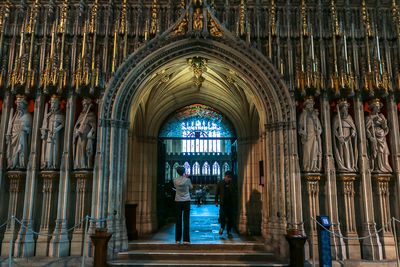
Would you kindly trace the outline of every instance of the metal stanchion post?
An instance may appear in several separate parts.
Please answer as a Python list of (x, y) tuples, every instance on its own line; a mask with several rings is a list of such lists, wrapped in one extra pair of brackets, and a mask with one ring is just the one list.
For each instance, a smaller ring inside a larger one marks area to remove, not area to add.
[(89, 217), (87, 215), (85, 219), (84, 234), (84, 238), (83, 251), (81, 267), (84, 267), (85, 265), (86, 248), (87, 246), (87, 229)]
[(396, 222), (394, 217), (392, 217), (392, 224), (394, 236), (395, 246), (397, 262), (397, 267), (400, 267), (400, 261), (399, 256), (397, 235), (396, 228)]

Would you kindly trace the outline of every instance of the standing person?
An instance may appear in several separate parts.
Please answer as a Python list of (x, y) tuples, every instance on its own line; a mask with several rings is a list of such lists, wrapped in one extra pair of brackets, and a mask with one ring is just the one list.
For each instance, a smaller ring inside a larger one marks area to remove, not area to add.
[(174, 178), (173, 182), (176, 190), (175, 200), (177, 208), (176, 207), (177, 213), (176, 232), (175, 239), (177, 244), (181, 243), (182, 235), (182, 216), (183, 218), (183, 244), (190, 244), (189, 227), (190, 203), (191, 199), (189, 190), (193, 188), (191, 181), (185, 174), (185, 167), (181, 166), (177, 166), (176, 170), (179, 176)]
[(231, 232), (233, 225), (235, 214), (235, 210), (237, 195), (237, 191), (235, 186), (232, 181), (232, 171), (226, 171), (224, 175), (224, 179), (217, 184), (217, 188), (216, 192), (215, 199), (216, 206), (220, 205), (219, 218), (221, 226), (219, 232), (221, 236), (226, 226), (227, 226), (227, 234), (229, 238), (232, 238)]

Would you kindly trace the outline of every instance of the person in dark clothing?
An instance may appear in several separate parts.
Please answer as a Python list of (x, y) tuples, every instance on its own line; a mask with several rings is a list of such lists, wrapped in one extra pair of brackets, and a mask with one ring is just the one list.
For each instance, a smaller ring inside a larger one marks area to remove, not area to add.
[(221, 236), (225, 228), (227, 225), (227, 234), (229, 238), (232, 238), (231, 231), (233, 226), (235, 214), (236, 201), (237, 197), (237, 190), (236, 186), (232, 183), (232, 171), (226, 171), (224, 175), (224, 179), (217, 184), (217, 186), (215, 198), (215, 202), (216, 206), (220, 205), (219, 217), (221, 226), (219, 233)]

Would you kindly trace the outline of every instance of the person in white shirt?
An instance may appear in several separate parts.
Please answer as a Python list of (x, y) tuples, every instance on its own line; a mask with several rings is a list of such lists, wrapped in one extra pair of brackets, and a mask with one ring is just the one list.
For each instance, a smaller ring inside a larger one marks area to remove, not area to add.
[(193, 188), (191, 181), (185, 173), (185, 168), (182, 166), (177, 166), (176, 170), (179, 176), (173, 180), (174, 185), (176, 190), (175, 198), (177, 214), (176, 228), (175, 239), (177, 244), (181, 243), (182, 235), (182, 217), (183, 219), (183, 244), (190, 244), (189, 227), (190, 203), (191, 199), (189, 190)]

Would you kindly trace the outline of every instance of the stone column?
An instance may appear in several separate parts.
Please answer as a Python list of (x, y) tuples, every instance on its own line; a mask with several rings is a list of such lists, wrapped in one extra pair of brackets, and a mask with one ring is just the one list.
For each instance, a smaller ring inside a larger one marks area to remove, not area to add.
[(6, 178), (8, 181), (9, 190), (8, 215), (7, 217), (11, 219), (8, 221), (5, 232), (1, 249), (1, 255), (5, 256), (9, 255), (9, 249), (10, 241), (12, 238), (14, 242), (17, 237), (17, 229), (19, 229), (20, 225), (10, 218), (13, 216), (17, 218), (21, 218), (23, 202), (26, 173), (24, 172), (13, 171), (6, 174)]
[(361, 259), (360, 242), (357, 238), (358, 236), (356, 226), (356, 216), (354, 202), (354, 197), (355, 191), (354, 186), (354, 182), (356, 179), (356, 175), (349, 173), (347, 174), (340, 174), (339, 177), (342, 183), (343, 201), (344, 207), (342, 207), (344, 214), (345, 220), (344, 225), (344, 229), (345, 236), (351, 238), (344, 241), (346, 245), (347, 257), (350, 259)]
[(126, 223), (125, 213), (126, 191), (125, 189), (127, 185), (127, 173), (128, 151), (128, 146), (125, 144), (128, 144), (128, 129), (129, 123), (125, 122), (120, 126), (122, 127), (120, 132), (121, 136), (121, 145), (120, 143), (121, 149), (120, 151), (121, 155), (121, 159), (118, 163), (121, 165), (120, 170), (118, 174), (118, 191), (117, 189), (118, 202), (117, 204), (120, 208), (117, 217), (119, 221), (120, 236), (119, 237), (118, 251), (123, 251), (128, 249), (128, 237)]
[(70, 243), (68, 238), (68, 234), (66, 231), (68, 227), (67, 220), (67, 210), (69, 206), (70, 182), (71, 175), (72, 151), (73, 133), (75, 112), (76, 96), (70, 93), (67, 100), (65, 128), (64, 135), (63, 154), (61, 160), (61, 164), (59, 190), (57, 208), (57, 215), (55, 227), (50, 245), (50, 249), (49, 256), (58, 257), (68, 256), (69, 254)]
[(384, 258), (388, 260), (396, 260), (396, 249), (394, 237), (393, 233), (391, 216), (390, 207), (389, 194), (390, 196), (389, 186), (391, 175), (379, 174), (374, 174), (373, 179), (376, 184), (376, 195), (379, 200), (374, 202), (376, 203), (375, 208), (378, 211), (376, 215), (377, 220), (380, 224), (383, 230), (380, 234), (383, 250)]
[(75, 184), (75, 208), (74, 225), (78, 225), (73, 231), (73, 235), (71, 241), (71, 255), (82, 255), (83, 251), (84, 233), (85, 221), (85, 216), (89, 214), (90, 205), (87, 204), (90, 202), (90, 197), (89, 193), (91, 188), (90, 183), (92, 180), (93, 173), (89, 171), (74, 172)]
[(119, 226), (116, 220), (116, 216), (121, 212), (120, 207), (117, 202), (117, 196), (120, 192), (117, 192), (118, 177), (118, 173), (121, 171), (119, 162), (124, 159), (121, 159), (120, 150), (120, 122), (114, 119), (111, 123), (110, 148), (111, 153), (112, 157), (110, 161), (110, 176), (108, 182), (108, 192), (107, 215), (107, 229), (109, 233), (114, 233), (109, 242), (109, 246), (113, 248), (113, 251), (108, 251), (108, 253), (112, 253), (116, 250), (117, 246), (116, 242), (119, 236)]
[(304, 179), (306, 183), (308, 196), (308, 216), (310, 219), (310, 231), (308, 235), (308, 241), (310, 245), (310, 257), (314, 263), (318, 258), (318, 244), (317, 225), (315, 221), (310, 218), (315, 218), (320, 214), (319, 205), (319, 182), (321, 178), (321, 174), (304, 174)]
[[(7, 180), (5, 175), (6, 167), (5, 160), (6, 162), (6, 145), (5, 138), (8, 127), (8, 119), (10, 115), (10, 111), (13, 104), (14, 99), (13, 95), (6, 91), (3, 101), (2, 111), (1, 115), (0, 124), (0, 223), (5, 222), (10, 217), (7, 217), (7, 211), (9, 195), (7, 191)], [(3, 249), (2, 252), (3, 255)]]
[(41, 222), (39, 234), (42, 234), (38, 236), (36, 247), (36, 256), (49, 256), (49, 243), (51, 239), (51, 232), (52, 230), (51, 225), (55, 217), (55, 211), (57, 207), (57, 188), (59, 176), (58, 172), (47, 171), (41, 173), (42, 184), (42, 201), (41, 205), (42, 209), (41, 212)]
[(374, 220), (374, 214), (372, 192), (371, 176), (366, 145), (368, 141), (366, 135), (365, 129), (364, 106), (360, 95), (356, 94), (354, 98), (354, 121), (356, 125), (358, 136), (357, 140), (358, 144), (359, 158), (358, 163), (360, 178), (360, 189), (362, 216), (362, 236), (372, 236), (369, 238), (362, 239), (362, 254), (364, 259), (373, 260), (382, 260), (382, 247), (377, 233), (376, 232), (376, 224)]
[(345, 246), (342, 238), (338, 238), (341, 234), (340, 224), (339, 220), (336, 181), (336, 175), (332, 145), (332, 132), (330, 110), (330, 105), (327, 94), (323, 93), (321, 97), (321, 121), (323, 129), (322, 135), (323, 145), (323, 155), (325, 183), (325, 188), (324, 192), (326, 200), (326, 212), (329, 216), (332, 224), (331, 228), (337, 235), (331, 236), (331, 240), (332, 260), (342, 260), (346, 259)]
[[(388, 126), (390, 129), (388, 136), (390, 143), (390, 147), (392, 163), (393, 171), (393, 182), (394, 188), (391, 203), (395, 203), (394, 207), (400, 207), (400, 134), (399, 119), (397, 107), (394, 95), (391, 93), (387, 99), (387, 112)], [(392, 210), (392, 216), (400, 219), (400, 208)], [(398, 241), (400, 238), (400, 228), (397, 227), (397, 235)], [(396, 223), (398, 227), (400, 225)]]
[(19, 234), (15, 244), (16, 250), (14, 255), (18, 256), (30, 257), (34, 256), (35, 246), (35, 241), (33, 231), (34, 209), (34, 205), (36, 202), (36, 195), (37, 179), (40, 169), (40, 153), (41, 145), (40, 130), (42, 123), (45, 96), (39, 93), (36, 98), (35, 102), (33, 122), (31, 136), (31, 142), (30, 153), (27, 171), (27, 176), (25, 188), (25, 193), (23, 214), (22, 223), (26, 226), (20, 228)]

